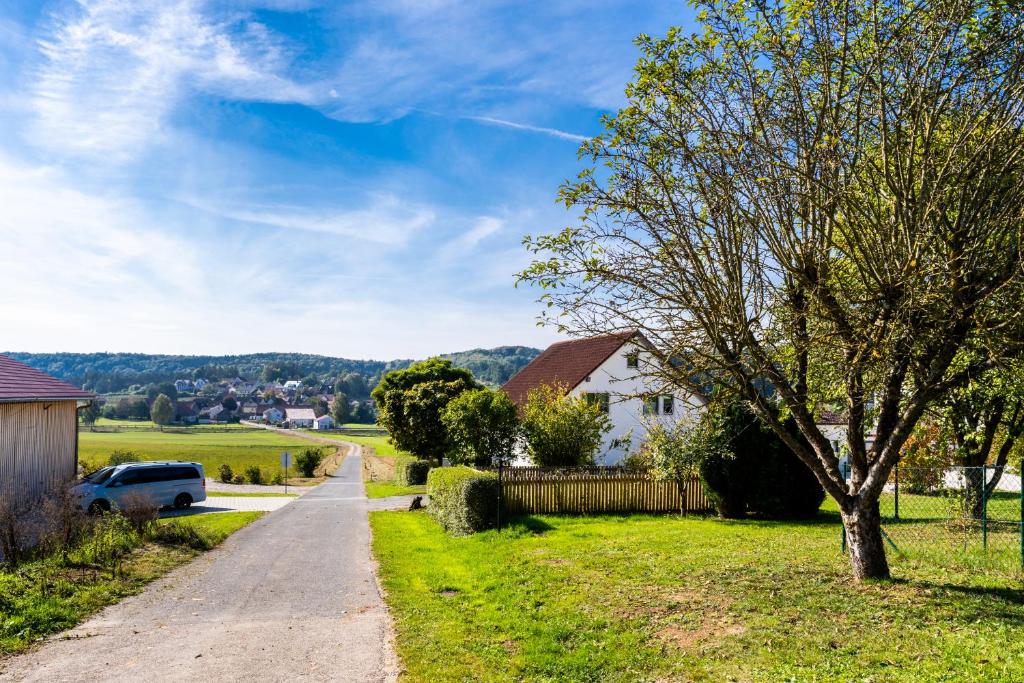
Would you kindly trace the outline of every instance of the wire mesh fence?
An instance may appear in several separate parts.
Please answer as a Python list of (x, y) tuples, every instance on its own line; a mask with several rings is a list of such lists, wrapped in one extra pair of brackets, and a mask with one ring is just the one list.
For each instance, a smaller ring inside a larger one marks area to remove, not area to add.
[(1024, 571), (1024, 525), (1022, 521), (1023, 498), (1020, 472), (990, 466), (931, 468), (902, 466), (895, 469), (880, 499), (883, 532), (895, 559), (906, 558), (937, 563), (1017, 572)]

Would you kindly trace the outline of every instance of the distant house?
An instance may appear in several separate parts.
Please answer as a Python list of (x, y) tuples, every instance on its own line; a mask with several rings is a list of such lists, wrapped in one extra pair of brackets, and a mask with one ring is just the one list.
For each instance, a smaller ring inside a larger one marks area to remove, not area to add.
[(334, 426), (334, 422), (333, 418), (329, 415), (325, 414), (325, 415), (315, 418), (313, 425), (313, 429), (332, 429)]
[(284, 390), (291, 392), (296, 390), (300, 388), (302, 384), (300, 380), (287, 380), (283, 386)]
[(294, 427), (308, 428), (312, 427), (316, 417), (314, 410), (308, 407), (287, 407), (285, 411), (285, 419)]
[(600, 405), (608, 415), (612, 428), (605, 438), (598, 461), (609, 465), (619, 463), (626, 454), (625, 438), (629, 437), (632, 446), (637, 447), (645, 438), (648, 424), (654, 421), (669, 423), (685, 418), (694, 419), (705, 403), (702, 397), (678, 390), (668, 392), (643, 375), (641, 369), (651, 361), (648, 341), (637, 332), (628, 331), (553, 344), (510, 379), (502, 388), (518, 406), (524, 406), (530, 391), (543, 385), (563, 386), (568, 396), (581, 396)]
[(195, 400), (186, 400), (182, 401), (176, 401), (175, 408), (174, 421), (186, 424), (195, 424), (198, 420), (198, 412), (195, 406)]
[(270, 407), (262, 412), (263, 419), (272, 424), (280, 423), (284, 418), (284, 414), (278, 407)]
[(95, 399), (95, 395), (54, 378), (6, 356), (0, 355), (0, 501), (16, 492), (19, 499), (44, 495), (75, 477), (77, 471), (78, 444), (77, 409), (86, 406)]
[(179, 379), (174, 381), (175, 390), (179, 393), (184, 393), (190, 390), (193, 386), (190, 380), (183, 379)]

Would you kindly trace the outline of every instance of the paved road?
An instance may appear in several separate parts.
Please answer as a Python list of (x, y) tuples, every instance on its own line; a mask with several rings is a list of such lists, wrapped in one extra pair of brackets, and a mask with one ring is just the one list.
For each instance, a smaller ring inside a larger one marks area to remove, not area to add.
[(296, 496), (218, 496), (208, 497), (204, 502), (195, 503), (187, 510), (164, 509), (160, 514), (162, 518), (187, 516), (222, 512), (245, 511), (262, 511), (269, 512), (277, 510), (297, 500)]
[(0, 681), (277, 681), (294, 679), (367, 682), (395, 680), (397, 665), (390, 642), (390, 621), (375, 580), (369, 546), (367, 506), (360, 474), (361, 458), (355, 453), (346, 458), (334, 478), (230, 537), (220, 547), (152, 584), (142, 594), (126, 599), (61, 637), (52, 639), (36, 651), (1, 663)]

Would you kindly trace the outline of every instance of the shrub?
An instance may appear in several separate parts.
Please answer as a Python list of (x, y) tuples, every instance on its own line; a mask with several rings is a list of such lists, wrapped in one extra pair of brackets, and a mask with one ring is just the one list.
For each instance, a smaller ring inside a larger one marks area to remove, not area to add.
[[(699, 472), (705, 494), (723, 518), (738, 518), (750, 513), (766, 518), (814, 518), (826, 495), (813, 473), (783, 441), (748, 409), (736, 402), (714, 406), (705, 419), (711, 422), (707, 429), (717, 432), (715, 438), (723, 447), (711, 451), (700, 463)], [(786, 427), (799, 438), (795, 425), (787, 420)]]
[(140, 461), (139, 455), (133, 451), (119, 449), (113, 451), (110, 455), (108, 461), (109, 465), (114, 466), (130, 462), (136, 462)]
[(158, 518), (159, 508), (149, 497), (136, 493), (129, 493), (123, 497), (117, 511), (126, 518), (134, 530), (140, 534), (144, 534), (150, 526)]
[(223, 483), (229, 484), (233, 482), (234, 474), (232, 468), (226, 463), (220, 465), (219, 470), (219, 480)]
[(41, 508), (39, 538), (41, 550), (48, 554), (60, 554), (62, 558), (66, 559), (71, 548), (81, 540), (91, 526), (91, 517), (79, 507), (77, 497), (72, 492), (72, 485), (70, 483), (57, 489), (43, 500)]
[(79, 460), (78, 463), (82, 476), (90, 474), (98, 470), (107, 465), (107, 463), (103, 462), (102, 458), (88, 458), (83, 456), (79, 456)]
[(465, 392), (453, 399), (440, 414), (446, 430), (450, 447), (448, 458), (454, 464), (464, 464), (484, 467), (492, 465), (495, 460), (507, 461), (511, 459), (519, 433), (519, 422), (516, 405), (504, 391), (483, 388)]
[(231, 483), (236, 485), (240, 485), (245, 484), (246, 480), (244, 474), (235, 474), (233, 478)]
[(400, 457), (395, 459), (395, 483), (402, 486), (422, 485), (427, 483), (428, 479), (428, 474), (432, 467), (432, 463), (425, 460), (419, 460), (412, 458)]
[(320, 448), (306, 448), (299, 452), (295, 458), (295, 463), (296, 467), (303, 477), (310, 478), (314, 477), (316, 470), (324, 459), (324, 454)]
[(279, 485), (283, 484), (284, 480), (283, 474), (279, 471), (276, 471), (269, 479), (268, 483), (271, 485)]
[(567, 397), (563, 387), (543, 385), (528, 392), (527, 403), (523, 411), (522, 428), (530, 458), (534, 465), (567, 467), (591, 465), (605, 435), (612, 426), (600, 404), (578, 397)]
[(8, 499), (0, 504), (0, 553), (6, 563), (15, 567), (28, 558), (34, 544), (34, 532), (32, 520), (33, 513), (32, 506), (25, 501)]
[(430, 471), (427, 482), (430, 501), (428, 511), (451, 535), (465, 535), (491, 528), (497, 523), (499, 492), (500, 484), (495, 473), (483, 472), (463, 466), (452, 467), (436, 468)]
[(251, 484), (258, 485), (263, 484), (263, 478), (261, 469), (257, 466), (251, 465), (245, 468), (244, 472), (246, 480)]
[(207, 550), (216, 545), (208, 535), (198, 530), (195, 526), (172, 520), (172, 521), (152, 526), (150, 537), (153, 541), (161, 544), (183, 546), (198, 550)]
[(92, 532), (85, 540), (80, 549), (84, 562), (88, 564), (94, 564), (107, 567), (113, 565), (115, 561), (124, 556), (138, 545), (140, 540), (139, 535), (125, 516), (120, 514), (104, 514), (97, 519), (93, 527)]

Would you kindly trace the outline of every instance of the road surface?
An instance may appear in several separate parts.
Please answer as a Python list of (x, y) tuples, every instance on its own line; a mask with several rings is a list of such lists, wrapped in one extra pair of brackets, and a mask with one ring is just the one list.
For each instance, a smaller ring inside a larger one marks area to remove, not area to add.
[(33, 652), (0, 663), (0, 681), (255, 681), (308, 680), (373, 682), (394, 680), (398, 668), (391, 644), (390, 620), (377, 586), (369, 546), (368, 506), (361, 479), (361, 457), (355, 448), (332, 479), (228, 538), (220, 547), (150, 585), (144, 592), (114, 605), (73, 630), (53, 638)]

